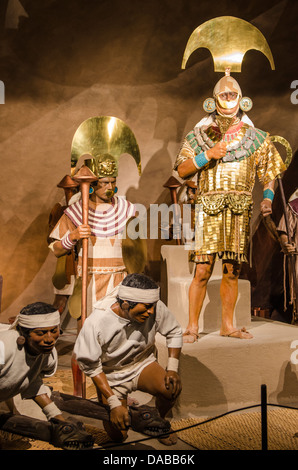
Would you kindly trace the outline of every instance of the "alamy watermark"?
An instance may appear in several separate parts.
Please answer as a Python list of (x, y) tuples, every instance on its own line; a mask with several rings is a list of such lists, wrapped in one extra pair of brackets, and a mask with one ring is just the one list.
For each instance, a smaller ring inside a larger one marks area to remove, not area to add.
[(294, 104), (298, 104), (298, 80), (293, 80), (290, 87), (291, 89), (295, 89), (296, 90), (291, 93), (291, 103)]
[[(193, 249), (193, 245), (195, 237), (195, 230), (191, 227), (193, 226), (194, 210), (197, 218), (202, 211), (202, 207), (199, 203), (194, 206), (190, 204), (183, 204), (183, 208), (178, 204), (173, 204), (169, 206), (165, 203), (161, 204), (151, 204), (148, 208), (141, 204), (134, 204), (136, 211), (136, 217), (129, 221), (123, 234), (123, 238), (128, 238), (132, 240), (141, 239), (162, 239), (166, 240), (171, 239), (178, 240), (183, 238), (183, 243), (186, 249)], [(203, 226), (202, 224), (196, 224), (196, 240)]]
[(5, 104), (5, 87), (4, 82), (0, 80), (0, 104)]

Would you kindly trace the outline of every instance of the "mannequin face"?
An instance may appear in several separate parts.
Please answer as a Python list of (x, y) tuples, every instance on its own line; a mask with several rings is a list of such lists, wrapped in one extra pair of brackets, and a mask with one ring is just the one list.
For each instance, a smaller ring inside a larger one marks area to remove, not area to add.
[(52, 326), (54, 327), (42, 328), (36, 328), (31, 330), (27, 339), (26, 344), (26, 348), (29, 353), (33, 355), (44, 354), (50, 354), (53, 349), (60, 334), (60, 330), (59, 326)]
[(110, 203), (114, 195), (116, 184), (116, 178), (112, 177), (107, 177), (103, 178), (99, 178), (97, 185), (94, 189), (94, 193), (91, 196), (91, 200), (95, 202), (96, 199), (98, 203), (99, 202), (106, 203)]
[(121, 308), (124, 314), (124, 317), (132, 321), (134, 321), (138, 323), (144, 323), (155, 311), (156, 303), (151, 304), (147, 304), (139, 303), (134, 307), (130, 309), (129, 310), (129, 305), (127, 302), (123, 302)]

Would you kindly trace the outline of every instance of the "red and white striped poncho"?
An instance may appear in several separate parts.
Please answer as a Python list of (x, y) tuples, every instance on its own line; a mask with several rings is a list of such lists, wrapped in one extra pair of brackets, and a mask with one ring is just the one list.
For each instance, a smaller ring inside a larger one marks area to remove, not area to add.
[[(106, 211), (99, 211), (95, 209), (90, 204), (88, 218), (88, 224), (91, 229), (92, 235), (99, 238), (106, 238), (113, 237), (123, 232), (128, 219), (135, 214), (135, 208), (133, 204), (128, 201), (123, 197), (114, 197), (110, 206)], [(82, 201), (77, 201), (77, 202), (68, 207), (64, 212), (76, 227), (82, 224)]]

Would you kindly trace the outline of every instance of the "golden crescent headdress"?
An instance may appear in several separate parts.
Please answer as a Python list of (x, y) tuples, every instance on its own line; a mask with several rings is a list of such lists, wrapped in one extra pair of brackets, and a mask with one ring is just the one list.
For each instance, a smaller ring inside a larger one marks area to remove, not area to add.
[[(192, 33), (188, 40), (184, 53), (182, 63), (182, 69), (185, 69), (187, 61), (192, 53), (199, 48), (205, 48), (210, 51), (213, 59), (215, 72), (224, 72), (226, 76), (219, 80), (214, 89), (214, 94), (216, 94), (216, 89), (231, 88), (231, 90), (239, 88), (238, 93), (240, 100), (240, 108), (244, 111), (249, 111), (252, 107), (252, 102), (250, 98), (242, 96), (241, 90), (235, 78), (229, 77), (231, 72), (241, 72), (241, 67), (244, 55), (249, 50), (254, 49), (260, 51), (266, 56), (270, 63), (272, 70), (276, 69), (275, 68), (273, 57), (268, 44), (264, 36), (255, 26), (244, 20), (230, 16), (222, 16), (210, 20), (197, 27)], [(215, 97), (205, 99), (203, 107), (206, 112), (211, 113), (216, 109)]]
[(195, 29), (189, 38), (184, 53), (182, 64), (182, 69), (185, 69), (186, 64), (191, 54), (198, 48), (206, 48), (210, 51), (213, 58), (215, 72), (224, 72), (228, 69), (232, 72), (241, 72), (241, 66), (245, 53), (249, 50), (254, 49), (263, 53), (269, 60), (272, 70), (276, 69), (275, 68), (273, 57), (268, 44), (264, 36), (255, 26), (244, 20), (230, 16), (222, 16), (210, 20), (204, 23)]
[[(210, 51), (213, 58), (215, 72), (224, 72), (226, 76), (219, 80), (214, 89), (214, 94), (216, 94), (216, 89), (220, 89), (221, 81), (226, 87), (229, 79), (230, 72), (241, 72), (241, 67), (244, 55), (249, 50), (253, 49), (262, 52), (267, 58), (270, 63), (272, 70), (275, 70), (274, 60), (268, 44), (262, 33), (254, 26), (245, 20), (230, 16), (222, 16), (210, 20), (197, 27), (192, 33), (188, 40), (184, 53), (182, 63), (182, 69), (185, 69), (187, 61), (192, 53), (199, 48), (206, 48)], [(277, 136), (271, 136), (272, 142), (279, 142), (286, 148), (287, 156), (285, 163), (286, 167), (290, 165), (292, 158), (292, 150), (290, 144), (283, 137)], [(250, 110), (253, 105), (249, 97), (242, 97), (240, 104), (240, 108), (244, 111)], [(215, 103), (214, 98), (207, 98), (203, 106), (205, 110), (210, 113), (215, 110)], [(237, 82), (233, 79), (232, 87), (237, 88)], [(237, 92), (241, 95), (241, 89)]]
[(109, 176), (115, 178), (118, 174), (118, 166), (120, 157), (124, 153), (130, 154), (134, 159), (138, 168), (139, 174), (141, 174), (141, 159), (139, 147), (132, 131), (123, 121), (115, 117), (109, 116), (100, 116), (96, 117), (92, 117), (82, 122), (76, 131), (72, 140), (71, 153), (71, 170), (73, 175), (80, 157), (90, 155), (90, 159), (85, 160), (85, 164), (89, 167), (98, 178)]

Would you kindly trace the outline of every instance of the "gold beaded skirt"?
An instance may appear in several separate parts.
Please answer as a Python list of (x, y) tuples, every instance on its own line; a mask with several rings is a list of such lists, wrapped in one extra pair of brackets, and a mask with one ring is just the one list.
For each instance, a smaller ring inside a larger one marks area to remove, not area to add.
[(197, 204), (195, 218), (195, 243), (194, 250), (191, 254), (191, 260), (198, 263), (208, 261), (208, 255), (215, 255), (217, 259), (223, 259), (234, 260), (238, 262), (248, 262), (248, 254), (250, 230), (251, 209), (246, 210), (241, 214), (235, 214), (227, 207), (216, 215), (209, 215), (204, 212), (201, 204)]

